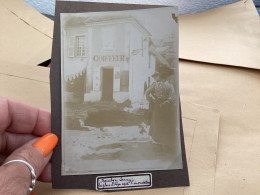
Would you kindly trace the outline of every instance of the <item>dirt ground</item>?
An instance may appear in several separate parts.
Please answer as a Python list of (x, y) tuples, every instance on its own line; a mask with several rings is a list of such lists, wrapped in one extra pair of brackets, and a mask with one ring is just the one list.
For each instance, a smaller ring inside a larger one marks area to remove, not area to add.
[(173, 156), (170, 150), (166, 150), (158, 144), (154, 142), (150, 136), (148, 135), (149, 127), (144, 124), (141, 126), (131, 126), (127, 127), (119, 126), (99, 128), (93, 127), (88, 127), (87, 130), (65, 130), (63, 133), (63, 144), (63, 152), (62, 157), (63, 161), (62, 170), (62, 175), (71, 175), (86, 174), (103, 173), (150, 170), (181, 169), (182, 165), (181, 155)]

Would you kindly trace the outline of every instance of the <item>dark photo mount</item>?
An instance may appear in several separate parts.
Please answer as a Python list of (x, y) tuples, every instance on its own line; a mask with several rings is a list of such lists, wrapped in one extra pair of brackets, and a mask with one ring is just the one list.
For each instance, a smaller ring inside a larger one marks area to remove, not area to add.
[[(144, 188), (162, 188), (166, 187), (189, 186), (189, 180), (187, 164), (185, 150), (182, 123), (181, 117), (180, 116), (180, 141), (182, 156), (182, 169), (162, 170), (153, 170), (116, 172), (96, 174), (68, 175), (62, 175), (62, 146), (60, 140), (54, 151), (52, 162), (52, 176), (53, 188), (64, 189), (83, 189), (100, 190), (97, 186), (97, 179), (107, 176), (112, 177), (110, 176), (134, 175), (151, 174), (150, 178), (152, 185), (145, 186)], [(62, 84), (61, 79), (61, 34), (60, 13), (71, 13), (94, 12), (113, 11), (134, 10), (152, 8), (158, 8), (163, 6), (153, 5), (120, 4), (104, 3), (80, 2), (69, 2), (57, 1), (56, 4), (54, 31), (54, 35), (52, 53), (52, 62), (50, 78), (51, 84), (51, 95), (52, 125), (51, 123), (52, 130), (59, 138), (61, 141), (62, 127), (62, 99), (61, 88)], [(107, 94), (102, 97), (108, 99), (112, 94)], [(105, 70), (107, 75), (110, 74), (109, 70)], [(119, 188), (118, 190), (125, 190)]]

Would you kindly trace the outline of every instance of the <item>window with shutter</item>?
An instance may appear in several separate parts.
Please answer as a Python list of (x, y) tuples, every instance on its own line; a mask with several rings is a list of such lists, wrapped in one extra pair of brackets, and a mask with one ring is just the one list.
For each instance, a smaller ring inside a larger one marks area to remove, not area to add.
[(75, 54), (76, 52), (76, 57), (86, 57), (86, 41), (85, 36), (76, 36), (76, 50)]

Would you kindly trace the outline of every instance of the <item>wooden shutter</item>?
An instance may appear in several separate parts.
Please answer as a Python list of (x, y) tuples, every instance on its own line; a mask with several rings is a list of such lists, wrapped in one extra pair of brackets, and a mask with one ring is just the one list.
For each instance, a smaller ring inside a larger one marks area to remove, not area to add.
[(75, 37), (71, 36), (69, 37), (68, 38), (68, 57), (74, 57), (74, 47), (75, 43), (74, 42), (74, 38)]
[(114, 83), (113, 81), (114, 85), (113, 88), (114, 86), (114, 91), (118, 92), (119, 90), (120, 92), (120, 67), (114, 67)]
[(93, 90), (96, 91), (100, 91), (100, 67), (94, 67), (93, 78)]
[(129, 71), (122, 71), (121, 76), (121, 91), (128, 92), (129, 90)]

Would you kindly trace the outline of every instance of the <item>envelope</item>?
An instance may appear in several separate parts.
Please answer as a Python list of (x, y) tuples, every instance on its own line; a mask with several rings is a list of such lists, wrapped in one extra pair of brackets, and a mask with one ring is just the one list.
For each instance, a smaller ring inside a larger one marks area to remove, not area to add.
[[(259, 52), (260, 48), (259, 23), (259, 19), (252, 1), (242, 1), (231, 5), (201, 13), (180, 17), (180, 57), (187, 60), (180, 60), (180, 87), (181, 99), (184, 101), (189, 101), (218, 109), (221, 115), (220, 123), (216, 173), (214, 195), (220, 195), (227, 194), (231, 195), (260, 194), (260, 189), (259, 185), (260, 179), (259, 169), (260, 159), (259, 149), (260, 145), (260, 123), (259, 119), (260, 113), (259, 105), (260, 95), (260, 70), (250, 70), (250, 68), (259, 69)], [(226, 67), (217, 65), (232, 65), (233, 67)]]
[(220, 195), (227, 194), (231, 195), (260, 194), (260, 188), (258, 183), (260, 182), (260, 155), (259, 151), (260, 145), (260, 122), (259, 118), (260, 114), (260, 70), (237, 68), (226, 66), (221, 66), (196, 62), (180, 61), (180, 96), (182, 101), (188, 101), (199, 104), (218, 109), (221, 115), (220, 123), (218, 147), (215, 186), (214, 195)]
[(244, 0), (233, 4), (199, 13), (187, 15), (183, 15), (179, 17), (179, 23), (180, 49), (179, 54), (181, 59), (203, 62), (225, 65), (228, 65), (260, 69), (260, 57), (259, 53), (260, 49), (260, 21), (259, 16), (252, 0)]
[(53, 21), (47, 18), (26, 4), (21, 0), (16, 0), (10, 1), (0, 0), (0, 55), (0, 60), (24, 64), (25, 65), (30, 65), (34, 66), (43, 62), (50, 58), (51, 54), (52, 43)]
[(5, 62), (0, 60), (0, 96), (2, 96), (18, 100), (25, 103), (45, 109), (50, 110), (50, 96), (49, 75), (49, 68), (42, 67), (36, 66), (30, 66), (22, 64), (16, 63)]

